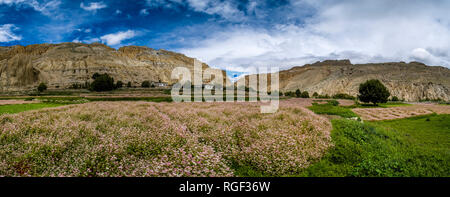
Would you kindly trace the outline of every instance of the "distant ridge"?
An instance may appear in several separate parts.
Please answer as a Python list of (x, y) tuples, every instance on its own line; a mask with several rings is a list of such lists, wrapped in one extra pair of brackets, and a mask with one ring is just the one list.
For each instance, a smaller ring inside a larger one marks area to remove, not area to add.
[[(432, 100), (441, 100), (450, 101), (450, 69), (439, 66), (428, 66), (419, 62), (412, 62), (408, 63), (402, 62), (377, 63), (361, 64), (353, 64), (348, 60), (327, 60), (320, 62), (294, 67), (290, 69), (279, 72), (280, 82), (280, 89), (282, 92), (299, 90), (308, 91), (311, 96), (315, 92), (322, 95), (332, 95), (340, 93), (348, 94), (353, 96), (357, 95), (359, 85), (369, 79), (379, 79), (390, 91), (392, 96), (396, 96), (407, 101)], [(244, 78), (248, 80), (248, 75)]]
[[(23, 46), (0, 47), (0, 91), (4, 92), (13, 91), (18, 91), (34, 89), (41, 82), (46, 83), (49, 88), (56, 89), (62, 89), (70, 87), (73, 84), (83, 84), (87, 81), (89, 81), (94, 73), (107, 73), (113, 77), (116, 81), (120, 80), (125, 83), (131, 82), (133, 86), (140, 86), (142, 82), (146, 80), (153, 81), (159, 81), (171, 84), (178, 81), (171, 79), (171, 73), (174, 68), (180, 66), (188, 68), (193, 73), (193, 59), (182, 54), (164, 50), (156, 50), (151, 48), (138, 46), (128, 46), (122, 47), (117, 50), (100, 43), (87, 44), (77, 43), (63, 43), (59, 44), (39, 44)], [(208, 68), (208, 65), (203, 64), (203, 69)]]

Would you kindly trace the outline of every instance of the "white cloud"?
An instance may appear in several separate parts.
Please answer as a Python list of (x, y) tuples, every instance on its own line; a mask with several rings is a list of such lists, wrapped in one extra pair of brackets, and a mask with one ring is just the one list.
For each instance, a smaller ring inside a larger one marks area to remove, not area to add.
[(20, 40), (22, 39), (22, 37), (18, 35), (14, 34), (14, 32), (13, 31), (18, 29), (15, 25), (11, 24), (3, 24), (5, 25), (0, 25), (0, 42), (8, 42)]
[(24, 5), (30, 7), (31, 7), (35, 10), (42, 13), (43, 14), (49, 16), (53, 14), (58, 9), (61, 2), (60, 0), (46, 0), (42, 2), (40, 2), (36, 0), (0, 0), (0, 5), (5, 4), (9, 6), (18, 5)]
[(139, 14), (145, 16), (149, 14), (148, 10), (146, 9), (141, 9), (139, 13), (141, 13)]
[(80, 4), (80, 8), (85, 9), (83, 10), (95, 12), (100, 9), (106, 8), (108, 6), (105, 3), (101, 2), (92, 2), (88, 4), (90, 5), (86, 6), (85, 6), (83, 2)]
[[(391, 61), (421, 61), (427, 64), (450, 67), (450, 16), (447, 12), (450, 8), (450, 1), (390, 1), (386, 0), (374, 1), (313, 1), (306, 1), (317, 11), (311, 17), (304, 19), (302, 23), (282, 24), (272, 24), (268, 27), (256, 27), (240, 25), (225, 29), (220, 33), (211, 34), (207, 39), (202, 38), (194, 41), (198, 45), (177, 50), (192, 57), (196, 57), (211, 65), (223, 68), (231, 66), (232, 70), (243, 71), (249, 66), (267, 66), (276, 65), (284, 69), (291, 67), (326, 59), (349, 59), (354, 63), (380, 62)], [(287, 17), (303, 8), (305, 1), (300, 5), (298, 0), (292, 4), (291, 13), (284, 13)]]
[(127, 30), (129, 31), (121, 31), (116, 33), (104, 35), (105, 36), (100, 37), (101, 41), (106, 43), (108, 45), (112, 46), (119, 45), (122, 41), (135, 37), (137, 34), (138, 33), (132, 30)]
[(244, 13), (238, 9), (238, 3), (233, 1), (211, 0), (184, 0), (186, 1), (180, 0), (147, 0), (147, 5), (152, 8), (159, 7), (169, 8), (173, 8), (176, 6), (185, 6), (197, 12), (205, 13), (211, 15), (218, 15), (228, 20), (235, 21), (240, 21), (244, 19)]
[(75, 39), (71, 42), (80, 43), (88, 43), (88, 44), (96, 42), (98, 42), (102, 41), (98, 38), (89, 38), (81, 40), (78, 38)]
[(117, 10), (116, 9), (115, 14), (118, 15), (122, 14), (122, 11), (121, 10)]

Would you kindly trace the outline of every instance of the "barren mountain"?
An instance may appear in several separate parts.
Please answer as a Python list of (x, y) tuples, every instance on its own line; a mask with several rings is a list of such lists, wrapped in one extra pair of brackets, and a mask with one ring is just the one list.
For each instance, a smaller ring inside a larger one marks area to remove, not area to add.
[[(107, 73), (116, 79), (126, 83), (130, 82), (135, 86), (140, 86), (141, 83), (146, 80), (158, 82), (159, 81), (171, 84), (177, 82), (177, 80), (171, 80), (171, 73), (174, 67), (186, 67), (193, 72), (194, 59), (181, 54), (163, 50), (157, 50), (145, 47), (131, 46), (123, 47), (117, 50), (102, 44), (60, 43), (62, 44), (41, 44), (25, 46), (0, 47), (0, 91), (16, 91), (34, 89), (40, 82), (44, 82), (51, 88), (61, 89), (70, 87), (73, 84), (83, 84), (91, 79), (93, 73)], [(203, 64), (203, 69), (208, 68), (208, 65)]]
[(351, 64), (349, 60), (329, 60), (292, 68), (279, 72), (280, 82), (280, 92), (293, 91), (299, 89), (302, 91), (308, 91), (311, 96), (315, 92), (322, 95), (332, 95), (340, 93), (345, 93), (354, 96), (358, 95), (358, 88), (360, 84), (370, 79), (379, 79), (389, 90), (392, 96), (396, 96), (407, 101), (415, 101), (427, 99), (433, 100), (438, 99), (450, 101), (450, 70), (446, 68), (438, 66), (430, 66), (417, 62), (406, 63), (402, 62), (396, 63), (358, 64)]

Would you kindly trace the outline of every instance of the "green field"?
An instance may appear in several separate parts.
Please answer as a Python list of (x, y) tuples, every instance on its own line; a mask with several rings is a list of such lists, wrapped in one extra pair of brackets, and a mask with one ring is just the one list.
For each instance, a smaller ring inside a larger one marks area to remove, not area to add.
[(424, 176), (435, 177), (450, 177), (450, 115), (430, 115), (396, 120), (365, 123), (350, 120), (340, 119), (332, 120), (333, 127), (332, 134), (332, 138), (335, 145), (326, 155), (322, 160), (306, 169), (300, 176), (370, 176), (393, 177), (420, 177)]
[(310, 110), (317, 114), (337, 115), (346, 118), (357, 117), (359, 116), (352, 111), (351, 112), (351, 108), (339, 106), (334, 106), (330, 104), (313, 104), (313, 106), (308, 107)]
[(62, 106), (62, 104), (50, 103), (32, 103), (28, 104), (22, 104), (4, 105), (0, 105), (0, 115), (5, 113), (8, 114), (17, 113), (30, 110), (35, 110), (43, 108), (51, 107), (55, 107)]

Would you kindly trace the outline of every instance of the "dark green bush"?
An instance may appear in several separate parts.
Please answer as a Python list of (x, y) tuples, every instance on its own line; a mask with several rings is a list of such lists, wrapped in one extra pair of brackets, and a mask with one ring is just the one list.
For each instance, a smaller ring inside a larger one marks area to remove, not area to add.
[(309, 93), (307, 91), (303, 91), (305, 92), (302, 92), (300, 97), (303, 98), (309, 98)]
[(116, 84), (116, 88), (122, 88), (123, 86), (123, 82), (121, 81), (117, 81)]
[(95, 73), (92, 78), (94, 79), (94, 82), (91, 83), (90, 90), (97, 91), (97, 92), (104, 91), (110, 91), (114, 89), (115, 89), (114, 79), (107, 74), (101, 74)]
[(38, 87), (37, 88), (38, 92), (42, 92), (48, 89), (47, 88), (47, 87), (45, 83), (40, 83)]
[(145, 88), (149, 88), (150, 86), (150, 82), (148, 81), (143, 81), (141, 85), (141, 87)]
[(298, 98), (300, 98), (302, 93), (301, 92), (298, 88), (295, 92), (295, 96)]
[(336, 94), (331, 97), (334, 99), (348, 99), (353, 100), (356, 98), (352, 96), (344, 93), (338, 93), (340, 94)]
[(386, 103), (388, 98), (390, 95), (389, 91), (387, 89), (379, 80), (373, 79), (374, 80), (369, 80), (359, 86), (359, 93), (358, 97), (362, 102), (366, 102), (367, 103), (372, 102), (375, 106), (379, 103)]

